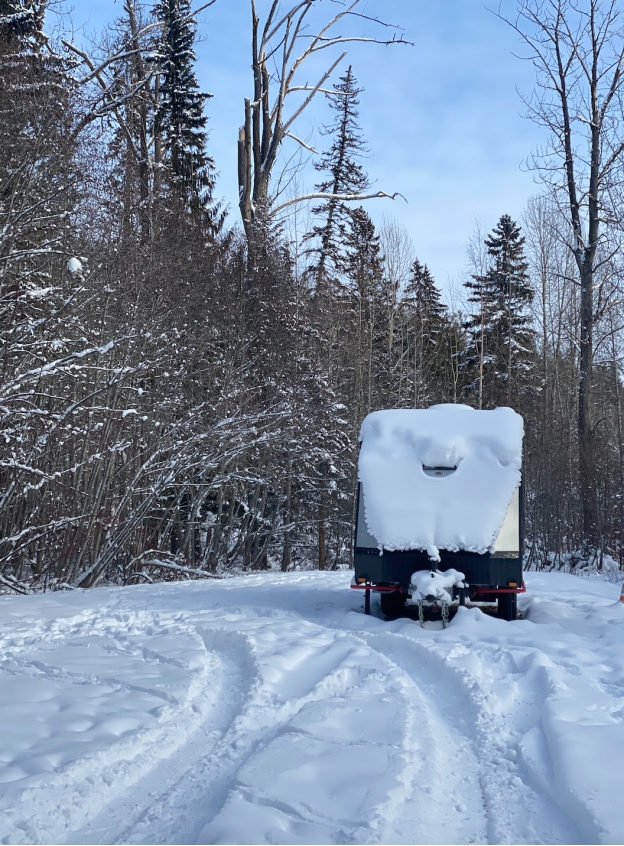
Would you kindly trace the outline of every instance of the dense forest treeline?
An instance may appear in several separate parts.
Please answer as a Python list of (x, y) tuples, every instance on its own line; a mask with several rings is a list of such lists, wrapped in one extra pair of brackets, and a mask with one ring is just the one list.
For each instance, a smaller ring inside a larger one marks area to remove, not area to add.
[[(207, 94), (201, 91), (194, 70), (197, 24), (188, 0), (161, 0), (152, 6), (125, 0), (120, 16), (91, 48), (47, 36), (45, 0), (0, 0), (0, 421), (0, 583), (11, 591), (208, 576), (244, 569), (344, 566), (350, 562), (359, 426), (374, 409), (462, 402), (483, 409), (509, 404), (525, 417), (528, 567), (623, 563), (622, 301), (621, 93), (622, 33), (615, 4), (588, 0), (585, 11), (558, 0), (559, 18), (530, 18), (536, 4), (520, 2), (517, 26), (529, 45), (546, 34), (571, 61), (559, 71), (571, 77), (564, 93), (543, 81), (549, 53), (539, 53), (532, 114), (551, 131), (553, 143), (533, 162), (545, 185), (517, 222), (504, 213), (469, 244), (464, 284), (454, 303), (445, 303), (426, 264), (426, 244), (416, 250), (406, 230), (390, 219), (377, 229), (362, 202), (386, 194), (372, 189), (357, 111), (367, 105), (352, 68), (331, 63), (318, 85), (298, 84), (295, 73), (319, 46), (339, 47), (352, 37), (338, 28), (359, 23), (355, 11), (325, 10), (325, 2), (269, 4), (264, 20), (253, 17), (252, 97), (245, 102), (239, 139), (240, 223), (220, 202), (206, 119)], [(314, 97), (325, 98), (329, 116), (315, 160), (319, 183), (302, 196), (277, 187), (298, 181), (277, 171), (283, 144), (313, 152), (296, 134), (294, 120)], [(298, 40), (305, 15), (323, 12), (318, 39)], [(309, 229), (294, 238), (291, 214), (305, 202), (311, 210)], [(591, 41), (597, 19), (602, 42)], [(396, 35), (378, 43), (404, 44)], [(598, 109), (583, 122), (583, 108)]]

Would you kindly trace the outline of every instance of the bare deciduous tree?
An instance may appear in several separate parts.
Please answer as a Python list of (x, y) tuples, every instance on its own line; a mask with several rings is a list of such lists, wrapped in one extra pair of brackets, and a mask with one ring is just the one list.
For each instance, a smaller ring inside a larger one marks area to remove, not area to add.
[(592, 405), (592, 376), (595, 313), (594, 300), (597, 270), (610, 256), (608, 223), (617, 218), (619, 212), (610, 199), (622, 180), (624, 81), (624, 26), (617, 0), (520, 0), (517, 19), (507, 21), (520, 36), (527, 47), (536, 72), (537, 86), (534, 96), (526, 101), (529, 117), (548, 131), (548, 145), (533, 156), (532, 162), (570, 222), (572, 236), (568, 244), (575, 260), (580, 285), (578, 422), (580, 491), (583, 510), (583, 530), (586, 544), (595, 546), (597, 539), (597, 506), (594, 472)]
[[(255, 0), (251, 0), (252, 24), (252, 67), (254, 83), (253, 99), (246, 97), (244, 123), (239, 132), (238, 154), (239, 206), (248, 242), (252, 242), (257, 227), (263, 228), (272, 216), (297, 203), (317, 199), (333, 199), (344, 202), (383, 197), (397, 197), (380, 191), (365, 194), (341, 195), (319, 192), (300, 195), (276, 205), (270, 190), (272, 176), (280, 149), (287, 138), (313, 153), (317, 152), (295, 134), (295, 123), (319, 92), (337, 94), (341, 93), (324, 87), (346, 54), (342, 53), (328, 67), (315, 84), (298, 84), (296, 77), (306, 61), (323, 51), (355, 42), (382, 44), (407, 44), (402, 35), (384, 39), (335, 33), (338, 25), (353, 18), (369, 21), (388, 29), (389, 25), (355, 10), (362, 0), (353, 0), (346, 8), (334, 15), (313, 34), (308, 31), (311, 14), (324, 0), (291, 0), (289, 9), (282, 14), (280, 0), (273, 0), (265, 21), (261, 27)], [(293, 95), (303, 95), (302, 99), (287, 114), (287, 104), (293, 100)]]

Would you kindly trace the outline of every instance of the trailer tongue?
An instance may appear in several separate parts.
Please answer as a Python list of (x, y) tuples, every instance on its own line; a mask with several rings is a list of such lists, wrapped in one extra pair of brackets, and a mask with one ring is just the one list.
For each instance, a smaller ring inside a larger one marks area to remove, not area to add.
[(409, 605), (417, 605), (421, 622), (427, 609), (438, 609), (445, 623), (450, 607), (471, 602), (497, 602), (499, 615), (508, 621), (517, 617), (517, 594), (524, 591), (522, 576), (523, 529), (524, 519), (521, 474), (523, 419), (509, 408), (481, 412), (462, 405), (443, 405), (430, 408), (380, 411), (368, 415), (362, 425), (355, 535), (353, 588), (365, 590), (365, 611), (370, 612), (370, 592), (380, 593), (383, 614), (397, 617)]

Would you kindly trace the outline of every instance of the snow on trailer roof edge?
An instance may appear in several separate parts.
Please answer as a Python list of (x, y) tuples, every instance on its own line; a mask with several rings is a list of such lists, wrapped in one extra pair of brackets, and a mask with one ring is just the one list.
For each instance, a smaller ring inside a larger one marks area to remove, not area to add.
[[(521, 480), (523, 418), (511, 409), (476, 410), (464, 405), (443, 404), (424, 409), (397, 409), (372, 412), (363, 420), (360, 434), (359, 479), (362, 485), (366, 525), (382, 550), (426, 550), (434, 561), (439, 560), (439, 550), (478, 552), (492, 551), (514, 493)], [(444, 476), (436, 476), (431, 468), (447, 468)]]

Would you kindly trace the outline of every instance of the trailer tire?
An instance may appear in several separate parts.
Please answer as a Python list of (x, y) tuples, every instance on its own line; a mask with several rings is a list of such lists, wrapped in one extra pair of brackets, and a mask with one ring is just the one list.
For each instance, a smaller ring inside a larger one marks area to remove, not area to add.
[(501, 594), (498, 598), (498, 616), (502, 619), (508, 621), (514, 621), (517, 617), (517, 593), (510, 593), (508, 594)]
[(400, 591), (387, 591), (381, 592), (380, 597), (381, 609), (383, 614), (388, 617), (396, 617), (401, 615), (404, 610), (406, 599), (406, 595)]

